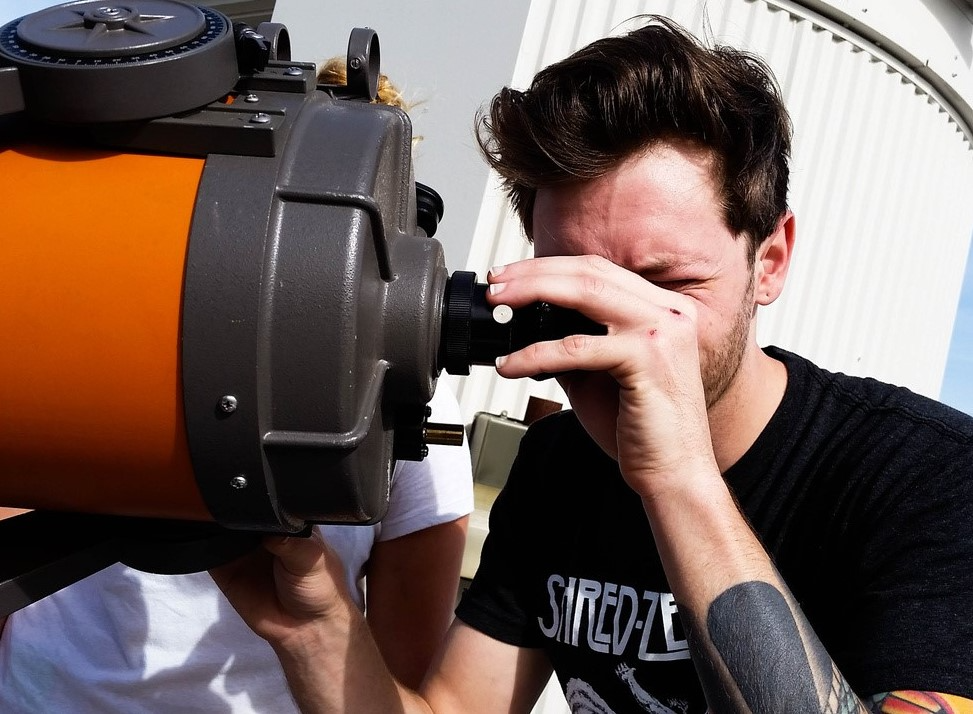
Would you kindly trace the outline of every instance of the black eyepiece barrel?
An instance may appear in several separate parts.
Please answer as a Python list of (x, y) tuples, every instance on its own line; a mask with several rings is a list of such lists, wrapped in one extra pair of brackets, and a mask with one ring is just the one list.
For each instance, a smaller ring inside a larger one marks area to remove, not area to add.
[(574, 334), (604, 335), (608, 332), (605, 327), (576, 311), (543, 302), (538, 302), (515, 310), (505, 306), (492, 307), (486, 302), (487, 284), (477, 283), (475, 272), (456, 271), (449, 278), (445, 287), (439, 358), (440, 368), (453, 375), (468, 375), (472, 365), (493, 365), (497, 356), (509, 354), (537, 342), (561, 339)]

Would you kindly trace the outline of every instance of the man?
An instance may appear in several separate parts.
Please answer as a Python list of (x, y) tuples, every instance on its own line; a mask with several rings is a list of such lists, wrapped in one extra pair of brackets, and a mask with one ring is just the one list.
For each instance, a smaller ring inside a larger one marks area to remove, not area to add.
[(535, 259), (490, 270), (490, 301), (519, 307), (540, 299), (579, 310), (608, 327), (608, 334), (536, 344), (497, 361), (500, 374), (511, 378), (557, 372), (574, 411), (542, 420), (527, 433), (507, 485), (495, 504), (481, 566), (432, 669), (417, 695), (390, 679), (338, 586), (337, 565), (329, 551), (309, 541), (268, 542), (274, 566), (243, 562), (213, 574), (250, 625), (273, 644), (306, 711), (529, 711), (553, 667), (575, 712), (973, 712), (973, 435), (973, 419), (900, 388), (827, 372), (791, 353), (755, 344), (755, 310), (776, 300), (783, 288), (794, 244), (795, 221), (786, 204), (790, 123), (771, 74), (759, 60), (726, 48), (707, 49), (670, 21), (658, 19), (623, 37), (600, 40), (538, 74), (526, 93), (503, 89), (482, 124), (481, 143), (535, 247)]

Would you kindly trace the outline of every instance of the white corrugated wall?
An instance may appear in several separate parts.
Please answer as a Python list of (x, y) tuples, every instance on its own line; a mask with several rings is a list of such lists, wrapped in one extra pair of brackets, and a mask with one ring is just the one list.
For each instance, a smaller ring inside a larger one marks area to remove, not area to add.
[[(790, 202), (798, 218), (798, 236), (792, 268), (783, 298), (760, 313), (758, 334), (761, 344), (775, 344), (798, 352), (831, 369), (875, 376), (935, 397), (939, 393), (973, 224), (973, 157), (968, 128), (928, 85), (882, 50), (796, 4), (779, 0), (640, 1), (630, 0), (532, 0), (511, 86), (526, 87), (535, 72), (596, 38), (624, 28), (627, 19), (646, 12), (668, 15), (699, 35), (764, 55), (778, 77), (795, 125)], [(565, 401), (556, 384), (502, 380), (489, 368), (475, 368), (471, 377), (446, 377), (457, 391), (467, 418), (479, 410), (521, 417), (530, 394)], [(494, 184), (485, 194), (466, 267), (483, 277), (490, 266), (527, 257), (531, 252)]]

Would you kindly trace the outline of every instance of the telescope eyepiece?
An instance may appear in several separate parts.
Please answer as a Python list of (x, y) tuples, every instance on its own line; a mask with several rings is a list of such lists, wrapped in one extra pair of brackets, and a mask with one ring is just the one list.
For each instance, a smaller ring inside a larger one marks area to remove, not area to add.
[[(607, 328), (577, 311), (543, 302), (537, 302), (516, 310), (503, 305), (495, 307), (489, 305), (486, 298), (488, 284), (476, 282), (476, 273), (456, 270), (447, 280), (443, 302), (442, 332), (439, 355), (439, 367), (453, 375), (469, 375), (471, 365), (494, 365), (497, 357), (517, 351), (533, 343), (560, 339), (575, 334), (607, 335)], [(553, 375), (543, 375), (538, 378), (545, 378)]]

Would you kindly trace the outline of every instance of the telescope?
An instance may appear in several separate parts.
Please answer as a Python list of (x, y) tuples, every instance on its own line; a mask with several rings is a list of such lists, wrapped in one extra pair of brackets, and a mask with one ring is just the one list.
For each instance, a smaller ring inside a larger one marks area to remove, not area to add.
[(546, 304), (495, 311), (473, 272), (447, 272), (436, 232), (444, 210), (439, 194), (414, 179), (411, 120), (397, 108), (375, 103), (380, 66), (379, 37), (369, 28), (352, 29), (347, 49), (347, 85), (318, 85), (314, 63), (292, 61), (287, 29), (279, 24), (241, 25), (214, 10), (179, 0), (76, 0), (27, 15), (0, 27), (0, 191), (3, 218), (0, 298), (0, 505), (32, 510), (0, 522), (0, 615), (4, 615), (117, 561), (156, 574), (194, 572), (218, 565), (254, 547), (263, 533), (304, 534), (315, 523), (369, 524), (380, 521), (387, 509), (392, 468), (397, 459), (422, 460), (430, 443), (462, 444), (463, 425), (430, 424), (428, 404), (441, 371), (459, 375), (533, 342), (605, 329), (577, 313)]

